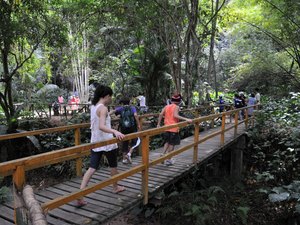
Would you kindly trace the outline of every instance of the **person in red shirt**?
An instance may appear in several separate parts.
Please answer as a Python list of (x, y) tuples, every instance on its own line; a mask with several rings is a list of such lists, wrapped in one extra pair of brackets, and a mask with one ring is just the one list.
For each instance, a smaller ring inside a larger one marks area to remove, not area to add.
[[(178, 106), (182, 98), (178, 95), (172, 96), (170, 104), (164, 107), (159, 115), (157, 126), (158, 127), (160, 127), (161, 121), (164, 116), (164, 125), (171, 125), (175, 124), (179, 122), (179, 120), (184, 120), (190, 123), (192, 123), (192, 119), (190, 119), (183, 117), (179, 115), (179, 106)], [(168, 129), (164, 134), (164, 141), (165, 141), (163, 154), (169, 153), (170, 152), (174, 150), (174, 146), (180, 144), (179, 128), (175, 126), (175, 128)], [(167, 159), (165, 162), (166, 165), (172, 165), (174, 164), (174, 160), (172, 159)]]

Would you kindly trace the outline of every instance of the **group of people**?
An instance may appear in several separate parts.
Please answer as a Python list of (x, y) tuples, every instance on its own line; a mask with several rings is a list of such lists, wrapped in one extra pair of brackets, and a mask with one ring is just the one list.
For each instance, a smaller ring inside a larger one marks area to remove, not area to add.
[[(91, 108), (91, 142), (97, 142), (107, 140), (114, 137), (122, 141), (126, 134), (135, 132), (142, 127), (139, 123), (136, 107), (129, 105), (130, 101), (129, 98), (124, 97), (121, 101), (121, 106), (109, 112), (108, 110), (108, 106), (112, 101), (113, 90), (109, 87), (100, 85), (96, 88)], [(118, 144), (112, 144), (96, 148), (91, 150), (90, 164), (89, 168), (84, 175), (79, 189), (84, 189), (100, 164), (100, 162), (102, 155), (106, 156), (111, 172), (111, 176), (116, 175), (118, 172), (117, 168), (118, 160)], [(171, 125), (183, 120), (192, 123), (192, 120), (179, 115), (179, 103), (183, 100), (179, 94), (177, 95), (173, 95), (171, 99), (171, 104), (165, 106), (159, 115), (157, 127), (160, 127), (163, 116), (164, 118), (164, 125)], [(164, 138), (165, 142), (164, 146), (163, 155), (174, 150), (174, 146), (180, 144), (179, 128), (170, 128), (164, 134)], [(131, 141), (131, 145), (129, 148), (129, 142), (124, 140), (122, 148), (123, 158), (122, 163), (131, 163), (131, 155), (133, 151), (138, 145), (140, 141), (138, 137), (138, 139)], [(114, 113), (120, 116), (120, 131), (116, 130), (111, 127), (111, 115)], [(118, 185), (119, 184), (114, 182), (112, 192), (117, 193), (124, 191), (125, 187)], [(77, 200), (77, 207), (82, 207), (88, 203), (82, 198)], [(172, 165), (175, 161), (172, 159), (167, 159), (165, 162), (166, 165)], [(142, 98), (140, 101), (140, 106), (143, 107)]]
[[(247, 99), (243, 92), (240, 92), (238, 95), (237, 92), (234, 96), (234, 107), (237, 108), (242, 108), (248, 106), (253, 106), (259, 103), (260, 103), (260, 94), (258, 91), (258, 89), (255, 89), (256, 93), (257, 94), (251, 93)], [(251, 107), (247, 109), (248, 116), (251, 117), (253, 114), (254, 107)], [(245, 111), (243, 110), (242, 109), (239, 113), (239, 119), (244, 119), (245, 115)]]
[[(80, 102), (80, 98), (79, 98), (78, 94), (75, 94), (71, 96), (68, 101), (69, 111), (70, 109), (72, 113), (77, 110), (78, 110)], [(61, 95), (60, 94), (57, 98), (57, 101), (54, 101), (52, 105), (54, 113), (54, 116), (59, 116), (59, 111), (61, 111), (62, 106), (64, 103), (64, 97)]]

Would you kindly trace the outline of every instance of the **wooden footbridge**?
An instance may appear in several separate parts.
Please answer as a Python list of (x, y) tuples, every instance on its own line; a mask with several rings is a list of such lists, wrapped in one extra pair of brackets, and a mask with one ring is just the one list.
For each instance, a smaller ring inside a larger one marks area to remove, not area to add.
[[(75, 146), (42, 154), (16, 160), (0, 163), (0, 176), (13, 176), (14, 188), (14, 201), (2, 203), (0, 205), (0, 225), (28, 224), (32, 214), (30, 206), (22, 196), (26, 182), (26, 171), (35, 169), (69, 160), (76, 160), (77, 178), (72, 179), (41, 190), (35, 191), (34, 195), (43, 214), (38, 220), (46, 219), (46, 223), (35, 223), (40, 224), (67, 225), (100, 224), (129, 209), (140, 204), (147, 204), (149, 199), (194, 169), (197, 164), (202, 164), (226, 148), (243, 135), (248, 126), (254, 122), (254, 117), (248, 118), (246, 107), (244, 108), (206, 116), (196, 117), (191, 125), (185, 122), (165, 127), (150, 129), (127, 135), (124, 140), (128, 140), (139, 137), (141, 138), (141, 156), (134, 157), (132, 164), (125, 165), (118, 163), (119, 174), (111, 177), (109, 168), (100, 168), (92, 178), (86, 189), (79, 190), (82, 173), (82, 157), (89, 155), (91, 149), (113, 143), (118, 143), (117, 138), (102, 142), (86, 144), (80, 144), (80, 129), (87, 128), (89, 124), (84, 124), (53, 128), (49, 129), (9, 135), (0, 136), (0, 140), (10, 139), (23, 136), (36, 135), (41, 133), (60, 132), (71, 130), (75, 130)], [(159, 135), (169, 128), (174, 127), (184, 127), (190, 125), (190, 129), (194, 129), (194, 135), (182, 140), (180, 145), (172, 152), (163, 156), (159, 155), (163, 149), (149, 150), (149, 142), (153, 136)], [(221, 126), (204, 131), (200, 133), (200, 126), (221, 117)], [(111, 185), (116, 181), (125, 187), (125, 191), (117, 194), (113, 193)], [(81, 208), (77, 208), (75, 200), (83, 196), (88, 204)], [(169, 157), (176, 157), (175, 165), (167, 166), (161, 163)], [(245, 118), (242, 122), (238, 120), (239, 110), (245, 110)], [(150, 115), (142, 115), (140, 119), (147, 118)], [(151, 114), (150, 116), (157, 116), (157, 114)]]

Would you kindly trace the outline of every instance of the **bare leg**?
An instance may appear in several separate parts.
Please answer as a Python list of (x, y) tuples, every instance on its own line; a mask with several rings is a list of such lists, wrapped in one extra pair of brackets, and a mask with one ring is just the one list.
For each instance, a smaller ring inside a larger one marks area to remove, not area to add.
[(122, 151), (123, 161), (126, 160), (126, 154), (127, 153), (123, 152)]
[(166, 142), (164, 145), (163, 151), (163, 155), (164, 154), (168, 153), (169, 143)]
[[(113, 184), (113, 192), (116, 193), (120, 192), (125, 190), (126, 189), (122, 186), (119, 186), (117, 182)], [(111, 176), (115, 176), (114, 175), (118, 174), (118, 171), (116, 167), (112, 167), (114, 168), (111, 168)]]
[(84, 175), (83, 179), (81, 183), (80, 189), (82, 189), (86, 187), (91, 177), (95, 172), (96, 171), (95, 169), (90, 167), (86, 172)]
[(170, 145), (170, 143), (167, 150), (167, 153), (169, 153), (173, 151), (175, 146), (174, 145)]
[[(87, 185), (91, 177), (95, 172), (96, 171), (95, 169), (90, 167), (86, 172), (87, 173), (85, 173), (80, 186), (80, 189), (84, 189)], [(77, 201), (77, 207), (81, 207), (87, 204), (83, 199), (84, 198), (79, 198)]]

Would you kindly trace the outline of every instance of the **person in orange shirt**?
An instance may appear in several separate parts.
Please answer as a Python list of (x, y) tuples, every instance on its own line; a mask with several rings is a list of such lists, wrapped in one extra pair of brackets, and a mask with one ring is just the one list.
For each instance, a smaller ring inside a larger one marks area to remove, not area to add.
[[(164, 125), (171, 125), (175, 124), (179, 122), (179, 120), (184, 120), (190, 123), (192, 123), (192, 119), (190, 119), (183, 117), (179, 115), (179, 106), (178, 106), (181, 101), (181, 96), (178, 95), (172, 96), (171, 100), (171, 104), (168, 105), (164, 107), (159, 115), (157, 126), (158, 127), (160, 127), (161, 121), (164, 115)], [(164, 150), (163, 154), (169, 153), (170, 152), (174, 150), (175, 145), (179, 145), (180, 143), (179, 129), (180, 128), (177, 127), (169, 129), (164, 133), (164, 138), (165, 142), (164, 146)], [(174, 164), (174, 160), (172, 159), (168, 159), (164, 161), (166, 165), (172, 165)]]

